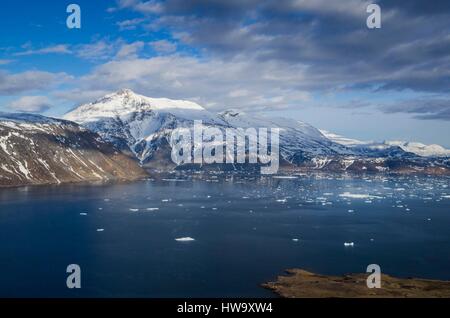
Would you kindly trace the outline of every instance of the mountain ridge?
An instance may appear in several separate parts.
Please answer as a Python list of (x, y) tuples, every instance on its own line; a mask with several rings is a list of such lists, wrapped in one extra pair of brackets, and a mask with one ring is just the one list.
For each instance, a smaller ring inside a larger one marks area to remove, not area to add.
[[(202, 120), (204, 126), (223, 129), (230, 128), (271, 128), (280, 127), (280, 159), (290, 165), (307, 169), (316, 169), (345, 171), (353, 169), (360, 171), (384, 171), (401, 166), (409, 169), (416, 164), (421, 171), (425, 167), (431, 165), (431, 160), (403, 148), (399, 144), (368, 145), (361, 142), (358, 146), (342, 143), (309, 124), (297, 120), (275, 117), (270, 118), (233, 110), (229, 110), (216, 114), (209, 111), (195, 103), (181, 100), (157, 99), (137, 94), (130, 90), (126, 89), (105, 96), (94, 102), (82, 105), (66, 114), (63, 118), (74, 121), (95, 132), (114, 144), (123, 151), (131, 153), (139, 160), (142, 166), (150, 168), (156, 163), (154, 159), (170, 161), (170, 134), (178, 129), (192, 129), (194, 120)], [(160, 152), (164, 152), (166, 156), (161, 156)], [(433, 162), (440, 166), (442, 162)]]

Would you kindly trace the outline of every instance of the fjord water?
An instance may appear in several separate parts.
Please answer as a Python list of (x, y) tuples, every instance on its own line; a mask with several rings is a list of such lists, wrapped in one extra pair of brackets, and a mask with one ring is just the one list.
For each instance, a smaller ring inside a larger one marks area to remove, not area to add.
[[(272, 293), (260, 287), (261, 283), (273, 280), (287, 268), (301, 268), (324, 274), (340, 274), (365, 271), (368, 264), (379, 264), (384, 273), (402, 277), (415, 277), (450, 280), (450, 219), (449, 178), (413, 177), (342, 177), (322, 175), (305, 175), (292, 179), (272, 177), (202, 176), (195, 178), (180, 175), (167, 179), (150, 180), (124, 184), (43, 186), (0, 190), (0, 297), (218, 297), (235, 296), (274, 297)], [(81, 289), (71, 290), (66, 287), (66, 266), (77, 263), (81, 268)], [(193, 241), (176, 241), (184, 237), (192, 237)], [(352, 241), (354, 246), (343, 246)]]

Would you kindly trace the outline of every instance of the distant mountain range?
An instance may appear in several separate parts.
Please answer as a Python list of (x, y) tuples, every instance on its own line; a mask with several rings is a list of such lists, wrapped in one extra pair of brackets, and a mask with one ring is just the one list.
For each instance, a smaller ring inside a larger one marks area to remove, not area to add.
[[(450, 174), (450, 151), (440, 146), (408, 142), (365, 142), (347, 138), (317, 129), (306, 123), (291, 119), (259, 116), (233, 110), (225, 111), (217, 114), (208, 111), (194, 102), (146, 97), (124, 89), (101, 98), (91, 103), (79, 106), (65, 115), (63, 120), (34, 115), (0, 113), (0, 186), (120, 179), (133, 180), (147, 175), (143, 168), (161, 171), (170, 171), (184, 168), (195, 169), (208, 168), (196, 166), (177, 167), (170, 158), (171, 147), (170, 136), (177, 129), (192, 129), (194, 120), (202, 120), (203, 125), (223, 130), (227, 128), (280, 128), (280, 151), (282, 171), (308, 171), (317, 170), (337, 172), (380, 172)], [(215, 167), (219, 169), (231, 169), (228, 165)]]
[[(428, 147), (425, 158), (423, 148), (411, 146), (416, 144), (409, 143), (409, 148), (403, 144), (389, 143), (377, 144), (346, 140), (342, 137), (321, 131), (306, 123), (291, 119), (272, 117), (265, 117), (232, 110), (222, 112), (217, 114), (208, 111), (196, 103), (180, 100), (149, 98), (125, 89), (106, 96), (94, 102), (83, 105), (66, 114), (64, 118), (78, 123), (99, 134), (105, 139), (124, 151), (134, 154), (145, 168), (174, 168), (170, 159), (170, 135), (176, 129), (192, 128), (194, 120), (202, 120), (204, 125), (216, 127), (222, 130), (229, 127), (240, 128), (280, 127), (280, 154), (284, 169), (343, 171), (366, 171), (383, 172), (387, 171), (406, 172), (420, 171), (430, 173), (439, 173), (448, 169), (449, 152), (442, 148), (440, 153), (437, 145)], [(432, 148), (437, 151), (431, 153)]]
[(446, 149), (438, 144), (427, 145), (417, 142), (395, 141), (385, 141), (381, 142), (367, 141), (362, 141), (354, 139), (347, 138), (321, 129), (321, 133), (331, 140), (337, 143), (353, 148), (386, 149), (392, 147), (399, 147), (406, 152), (414, 153), (419, 156), (426, 157), (450, 157), (450, 150)]

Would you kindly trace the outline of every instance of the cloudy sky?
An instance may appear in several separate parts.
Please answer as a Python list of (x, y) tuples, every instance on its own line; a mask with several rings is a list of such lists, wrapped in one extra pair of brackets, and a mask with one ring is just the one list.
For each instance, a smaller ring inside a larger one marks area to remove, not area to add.
[[(0, 16), (0, 110), (34, 112), (57, 117), (79, 104), (90, 101), (121, 88), (130, 88), (146, 96), (193, 100), (214, 112), (230, 108), (276, 116), (286, 116), (308, 122), (317, 127), (348, 136), (368, 140), (398, 139), (438, 143), (450, 148), (450, 0), (377, 1), (382, 10), (382, 29), (368, 29), (366, 25), (368, 1), (360, 0), (190, 0), (127, 0), (109, 1), (103, 0), (41, 1), (3, 0)], [(68, 29), (66, 25), (66, 6), (76, 2), (81, 8), (81, 29)]]

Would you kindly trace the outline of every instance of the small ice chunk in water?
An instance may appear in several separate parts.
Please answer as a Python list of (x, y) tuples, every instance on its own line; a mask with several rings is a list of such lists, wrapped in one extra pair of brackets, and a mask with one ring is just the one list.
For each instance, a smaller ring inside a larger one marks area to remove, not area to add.
[(354, 210), (350, 209), (349, 208), (348, 213), (354, 213)]
[(138, 212), (139, 210), (140, 209), (133, 208), (128, 209), (132, 212)]
[(354, 242), (345, 242), (344, 245), (346, 247), (353, 247), (354, 246)]
[(101, 228), (100, 228), (95, 231), (99, 232), (103, 232), (105, 230)]
[(84, 216), (88, 215), (87, 214), (87, 213), (82, 212), (84, 213), (79, 213), (79, 215)]
[(148, 208), (145, 210), (150, 211), (155, 211), (160, 209), (158, 208)]
[(169, 199), (162, 199), (164, 200), (160, 200), (163, 202), (169, 202)]
[(293, 238), (292, 241), (297, 242), (300, 240), (297, 238)]
[(191, 237), (183, 237), (179, 238), (174, 239), (179, 242), (186, 242), (195, 241), (195, 239)]

